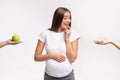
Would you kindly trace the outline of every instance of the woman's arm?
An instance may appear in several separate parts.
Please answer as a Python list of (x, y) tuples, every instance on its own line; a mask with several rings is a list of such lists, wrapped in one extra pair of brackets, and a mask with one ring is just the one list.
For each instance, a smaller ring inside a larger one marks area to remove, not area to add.
[(49, 59), (53, 59), (57, 61), (57, 62), (61, 62), (65, 61), (65, 56), (61, 54), (57, 53), (49, 53), (43, 54), (42, 55), (43, 51), (45, 45), (42, 41), (38, 40), (37, 46), (35, 51), (34, 60), (37, 61), (45, 61)]
[(67, 55), (67, 56), (70, 62), (71, 63), (75, 61), (78, 55), (78, 39), (74, 40), (74, 41), (70, 43), (70, 40), (67, 40), (66, 43), (66, 49), (67, 53), (66, 51)]
[(35, 52), (34, 59), (36, 61), (44, 61), (50, 59), (50, 54), (42, 54), (44, 47), (45, 44), (41, 41), (39, 39), (38, 41)]
[(75, 41), (70, 42), (70, 39), (71, 31), (69, 26), (66, 30), (65, 28), (65, 35), (66, 49), (66, 53), (68, 58), (70, 62), (71, 63), (75, 61), (78, 55), (78, 39), (74, 40)]

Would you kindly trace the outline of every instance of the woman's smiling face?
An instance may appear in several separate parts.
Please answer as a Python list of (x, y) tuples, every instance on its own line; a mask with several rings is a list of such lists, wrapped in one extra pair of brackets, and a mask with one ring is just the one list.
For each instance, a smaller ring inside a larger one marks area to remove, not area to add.
[(61, 23), (61, 25), (59, 29), (58, 30), (58, 31), (62, 31), (71, 26), (68, 25), (71, 23), (71, 14), (69, 12), (65, 12), (63, 19)]

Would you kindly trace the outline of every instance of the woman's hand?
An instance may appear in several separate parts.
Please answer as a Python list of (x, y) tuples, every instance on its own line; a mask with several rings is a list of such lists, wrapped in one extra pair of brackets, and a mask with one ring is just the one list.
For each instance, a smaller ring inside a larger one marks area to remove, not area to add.
[(65, 29), (65, 41), (69, 40), (69, 39), (71, 32), (69, 25), (68, 28)]
[(58, 62), (64, 62), (66, 58), (63, 54), (54, 53), (50, 53), (51, 58), (57, 61)]

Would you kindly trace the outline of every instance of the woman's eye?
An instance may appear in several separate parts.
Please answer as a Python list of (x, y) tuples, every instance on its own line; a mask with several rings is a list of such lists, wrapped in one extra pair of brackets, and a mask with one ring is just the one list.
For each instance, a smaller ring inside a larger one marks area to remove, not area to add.
[(67, 19), (65, 16), (64, 19)]

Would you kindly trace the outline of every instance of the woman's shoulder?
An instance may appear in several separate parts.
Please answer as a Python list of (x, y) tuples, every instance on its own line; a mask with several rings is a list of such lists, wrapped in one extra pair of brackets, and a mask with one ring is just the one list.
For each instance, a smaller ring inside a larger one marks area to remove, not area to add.
[(40, 33), (39, 34), (39, 39), (43, 40), (45, 38), (49, 35), (49, 30), (47, 29), (43, 30), (42, 29)]
[(77, 31), (73, 30), (71, 30), (71, 34), (70, 39), (72, 41), (76, 39), (79, 39), (80, 37), (79, 33)]

